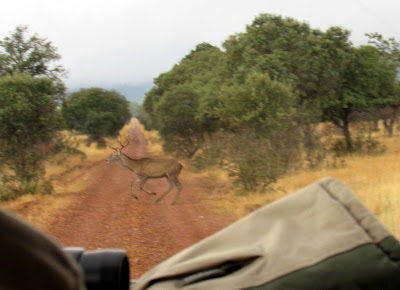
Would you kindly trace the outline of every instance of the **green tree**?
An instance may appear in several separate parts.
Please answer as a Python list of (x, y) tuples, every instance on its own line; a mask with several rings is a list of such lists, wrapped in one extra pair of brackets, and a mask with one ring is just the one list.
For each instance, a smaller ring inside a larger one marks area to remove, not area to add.
[(354, 113), (366, 110), (375, 106), (382, 106), (391, 102), (392, 97), (395, 92), (394, 88), (396, 75), (396, 67), (381, 56), (378, 50), (372, 46), (362, 46), (358, 48), (352, 48), (345, 56), (335, 71), (336, 75), (333, 80), (336, 84), (324, 100), (322, 104), (324, 117), (340, 128), (343, 132), (345, 139), (347, 150), (351, 152), (354, 148), (349, 129), (349, 125), (353, 120)]
[(267, 73), (251, 73), (247, 76), (244, 85), (238, 85), (224, 86), (220, 91), (218, 98), (219, 105), (215, 109), (215, 113), (218, 118), (226, 128), (233, 132), (239, 129), (246, 128), (266, 137), (274, 134), (274, 132), (285, 130), (293, 120), (296, 112), (296, 96), (294, 95), (290, 86), (281, 82), (271, 79)]
[(393, 38), (385, 39), (381, 34), (377, 33), (368, 33), (370, 34), (366, 34), (369, 38), (369, 42), (370, 44), (375, 46), (382, 54), (385, 58), (397, 64), (398, 67), (400, 67), (400, 43), (397, 42), (395, 38)]
[(118, 132), (127, 122), (131, 116), (129, 110), (129, 104), (125, 97), (116, 91), (111, 91), (99, 88), (91, 88), (87, 89), (82, 89), (77, 92), (69, 94), (63, 103), (62, 110), (62, 114), (66, 121), (68, 128), (89, 135), (88, 143), (97, 142), (99, 146), (104, 146), (104, 137), (115, 136)]
[(65, 72), (64, 68), (57, 63), (61, 58), (56, 49), (51, 42), (41, 37), (36, 34), (32, 35), (28, 35), (28, 26), (17, 26), (14, 32), (0, 41), (0, 75), (12, 74), (16, 72), (20, 73), (29, 74), (33, 76), (41, 76), (60, 80)]
[(297, 112), (296, 122), (308, 160), (315, 159), (315, 155), (319, 154), (317, 149), (321, 147), (316, 137), (316, 125), (321, 119), (321, 100), (331, 88), (330, 79), (327, 74), (327, 63), (332, 59), (325, 53), (324, 40), (324, 33), (317, 29), (312, 29), (308, 24), (291, 18), (268, 14), (259, 14), (251, 24), (246, 27), (246, 32), (230, 36), (223, 44), (226, 51), (226, 67), (229, 75), (228, 79), (232, 80), (228, 84), (237, 84), (241, 85), (245, 82), (248, 75), (254, 72), (261, 73), (267, 73), (272, 79), (277, 80), (290, 86), (292, 92), (296, 97), (295, 105)]
[(49, 182), (44, 179), (44, 173), (43, 161), (45, 156), (41, 151), (42, 144), (52, 142), (60, 127), (62, 120), (57, 111), (57, 107), (60, 96), (59, 89), (51, 79), (44, 77), (35, 77), (25, 74), (14, 73), (14, 74), (0, 77), (0, 166), (3, 187), (0, 191), (0, 198), (4, 199), (13, 198), (26, 193), (34, 193), (40, 190), (50, 191), (51, 187)]
[[(369, 43), (375, 46), (381, 54), (387, 61), (393, 63), (396, 67), (398, 73), (400, 68), (400, 43), (397, 42), (395, 38), (385, 39), (381, 34), (377, 33), (366, 34), (369, 38)], [(381, 114), (383, 121), (383, 125), (389, 136), (393, 136), (393, 127), (397, 118), (398, 112), (400, 105), (400, 82), (397, 77), (395, 87), (395, 93), (391, 96), (387, 96), (387, 98), (392, 98), (386, 102), (389, 107), (390, 105), (390, 109), (385, 108), (381, 108)]]
[(222, 157), (226, 160), (225, 167), (231, 176), (235, 178), (236, 182), (247, 191), (261, 189), (276, 181), (287, 169), (293, 156), (299, 153), (299, 134), (298, 129), (294, 124), (296, 117), (296, 97), (290, 86), (276, 80), (272, 80), (267, 73), (250, 73), (243, 85), (235, 85), (223, 87), (218, 97), (219, 104), (215, 109), (216, 116), (220, 119), (226, 134), (228, 144)]
[(162, 99), (158, 102), (155, 111), (158, 116), (159, 127), (158, 128), (161, 136), (164, 140), (164, 149), (168, 152), (173, 152), (179, 155), (191, 158), (197, 151), (200, 147), (203, 141), (203, 131), (201, 122), (195, 118), (199, 104), (199, 95), (189, 86), (184, 84), (175, 87), (174, 90), (169, 91), (164, 94)]
[(36, 34), (29, 36), (27, 26), (18, 26), (14, 31), (0, 41), (0, 124), (0, 137), (1, 173), (3, 186), (1, 192), (2, 198), (12, 198), (25, 193), (35, 193), (37, 190), (51, 192), (51, 182), (45, 180), (43, 162), (46, 157), (42, 149), (44, 144), (53, 144), (58, 137), (57, 133), (62, 119), (57, 108), (65, 92), (65, 86), (61, 79), (65, 70), (56, 62), (61, 58), (56, 49), (50, 42)]
[[(147, 125), (160, 131), (170, 150), (185, 152), (180, 145), (193, 146), (187, 156), (194, 155), (199, 164), (210, 164), (205, 156), (213, 156), (219, 165), (227, 161), (229, 171), (246, 189), (271, 182), (299, 158), (304, 158), (314, 166), (325, 154), (315, 129), (322, 119), (331, 121), (342, 129), (350, 151), (352, 146), (349, 125), (356, 112), (390, 103), (396, 97), (394, 65), (378, 50), (370, 46), (355, 48), (349, 40), (350, 31), (339, 27), (332, 27), (324, 32), (318, 29), (313, 29), (306, 23), (290, 18), (268, 14), (259, 14), (244, 32), (230, 36), (223, 44), (224, 51), (202, 42), (169, 71), (156, 78), (154, 87), (146, 96), (144, 107)], [(250, 164), (258, 164), (251, 169), (265, 170), (254, 179), (248, 178), (246, 169)], [(245, 142), (251, 139), (263, 149), (255, 150)], [(263, 168), (257, 160), (268, 160), (272, 166)], [(221, 146), (210, 155), (211, 144), (217, 144)], [(213, 140), (216, 135), (227, 140), (220, 142)], [(305, 149), (306, 157), (300, 156), (299, 148)], [(221, 154), (221, 158), (217, 158), (217, 152)], [(239, 136), (244, 138), (235, 138), (235, 133)]]
[(303, 101), (306, 99), (315, 98), (319, 91), (318, 77), (323, 68), (320, 62), (319, 55), (321, 31), (312, 29), (308, 24), (294, 19), (277, 15), (267, 14), (261, 14), (254, 19), (251, 25), (246, 26), (246, 32), (237, 34), (229, 37), (223, 44), (227, 55), (227, 63), (231, 76), (238, 83), (242, 83), (246, 80), (246, 76), (252, 72), (268, 73), (271, 78), (290, 84), (299, 96), (299, 101)]
[(211, 109), (216, 103), (216, 97), (221, 79), (219, 75), (222, 71), (224, 60), (224, 55), (222, 51), (216, 47), (206, 43), (200, 44), (186, 56), (168, 72), (159, 75), (154, 81), (155, 86), (147, 93), (143, 106), (145, 113), (145, 117), (140, 119), (145, 122), (146, 127), (159, 130), (164, 141), (164, 149), (170, 152), (190, 157), (201, 147), (204, 141), (203, 135), (207, 132), (213, 132), (218, 126), (218, 121), (214, 116)]

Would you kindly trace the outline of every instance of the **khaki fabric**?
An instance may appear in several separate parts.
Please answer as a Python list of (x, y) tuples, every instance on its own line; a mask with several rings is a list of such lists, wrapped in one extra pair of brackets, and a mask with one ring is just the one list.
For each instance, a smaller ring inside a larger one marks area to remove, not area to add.
[(65, 254), (59, 246), (49, 238), (22, 221), (11, 213), (1, 209), (0, 216), (0, 289), (15, 290), (19, 289), (24, 290), (32, 289), (45, 290), (75, 290), (84, 289), (82, 275), (80, 270), (73, 260)]
[(245, 289), (259, 286), (300, 269), (311, 266), (337, 254), (342, 253), (363, 245), (380, 242), (391, 235), (390, 233), (347, 187), (334, 178), (326, 178), (284, 198), (261, 208), (226, 228), (168, 259), (143, 275), (133, 289), (178, 289), (183, 281), (212, 271), (231, 262), (243, 261), (243, 266), (225, 276), (191, 283), (185, 286), (186, 290), (201, 289)]

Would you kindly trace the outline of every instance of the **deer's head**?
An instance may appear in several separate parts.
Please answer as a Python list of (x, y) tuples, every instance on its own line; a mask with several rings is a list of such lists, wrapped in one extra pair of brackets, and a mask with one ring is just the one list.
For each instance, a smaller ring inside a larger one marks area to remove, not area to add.
[(117, 150), (105, 161), (108, 163), (119, 162), (121, 153), (121, 150), (119, 149), (111, 148)]
[(121, 160), (121, 150), (129, 144), (129, 138), (128, 141), (124, 146), (122, 143), (119, 137), (118, 136), (118, 141), (121, 147), (119, 148), (112, 147), (110, 146), (111, 150), (112, 149), (116, 151), (106, 160), (107, 163), (120, 162)]

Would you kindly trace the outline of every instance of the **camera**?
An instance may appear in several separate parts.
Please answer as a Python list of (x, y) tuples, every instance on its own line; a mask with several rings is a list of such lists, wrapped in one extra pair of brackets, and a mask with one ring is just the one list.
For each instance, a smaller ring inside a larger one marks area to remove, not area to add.
[(84, 248), (78, 247), (67, 247), (62, 249), (79, 264), (83, 271), (86, 288), (89, 290), (112, 290), (128, 290), (130, 286), (130, 274), (128, 258), (126, 251), (117, 249), (97, 250), (86, 251)]

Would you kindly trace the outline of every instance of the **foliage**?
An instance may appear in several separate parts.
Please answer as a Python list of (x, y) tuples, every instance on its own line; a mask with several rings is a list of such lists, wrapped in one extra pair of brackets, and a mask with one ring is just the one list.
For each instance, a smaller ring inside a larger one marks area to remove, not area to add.
[(223, 87), (218, 96), (218, 105), (215, 109), (215, 115), (220, 121), (226, 133), (215, 136), (213, 145), (220, 145), (210, 150), (206, 147), (195, 157), (195, 164), (199, 167), (210, 164), (209, 159), (210, 155), (218, 164), (223, 166), (234, 179), (238, 186), (246, 191), (252, 190), (254, 191), (261, 190), (272, 183), (287, 170), (294, 156), (298, 155), (299, 145), (299, 127), (292, 125), (296, 114), (295, 106), (296, 100), (289, 86), (277, 81), (271, 80), (268, 74), (262, 73), (250, 73), (242, 86)]
[[(198, 168), (215, 164), (225, 167), (233, 178), (246, 190), (260, 189), (272, 183), (288, 169), (302, 162), (310, 167), (318, 166), (329, 155), (316, 132), (317, 124), (322, 121), (330, 121), (342, 130), (347, 151), (354, 150), (354, 142), (350, 134), (349, 125), (364, 112), (390, 105), (398, 105), (400, 86), (396, 79), (397, 43), (388, 41), (374, 47), (370, 45), (355, 47), (349, 40), (350, 32), (340, 27), (331, 27), (325, 31), (311, 28), (309, 24), (290, 18), (268, 14), (259, 14), (244, 32), (227, 37), (222, 50), (202, 42), (169, 71), (160, 75), (155, 79), (154, 86), (146, 95), (144, 107), (146, 127), (159, 130), (164, 142), (164, 148), (173, 153), (192, 158)], [(374, 141), (364, 142), (366, 152), (373, 152)], [(382, 41), (374, 35), (376, 41)]]
[(369, 37), (369, 42), (370, 44), (375, 46), (382, 54), (385, 58), (397, 64), (398, 68), (400, 65), (400, 43), (397, 42), (395, 38), (384, 39), (382, 35), (378, 33), (370, 33), (366, 35)]
[(324, 117), (343, 130), (343, 134), (345, 138), (347, 151), (353, 151), (354, 147), (350, 135), (349, 125), (352, 121), (356, 112), (367, 110), (375, 106), (383, 106), (390, 103), (395, 90), (394, 89), (396, 74), (396, 70), (393, 64), (382, 58), (376, 48), (369, 46), (362, 46), (358, 48), (353, 48), (347, 54), (347, 58), (338, 71), (337, 83), (338, 89), (330, 91), (332, 92), (324, 101), (322, 105)]
[(0, 173), (2, 186), (0, 194), (1, 199), (14, 198), (25, 193), (52, 192), (51, 180), (44, 179), (44, 171), (43, 162), (49, 153), (46, 148), (55, 148), (54, 144), (60, 139), (57, 133), (62, 123), (61, 115), (57, 107), (64, 95), (65, 87), (61, 79), (64, 74), (64, 68), (56, 62), (61, 58), (53, 44), (36, 34), (29, 36), (27, 26), (17, 26), (14, 32), (0, 41), (0, 155)]
[[(383, 36), (378, 33), (366, 34), (369, 38), (369, 43), (377, 48), (383, 58), (384, 58), (394, 66), (396, 67), (397, 75), (398, 75), (400, 67), (400, 44), (394, 38), (384, 39)], [(393, 127), (398, 115), (398, 110), (400, 106), (400, 82), (398, 77), (395, 82), (394, 88), (394, 92), (391, 96), (387, 96), (386, 105), (391, 108), (381, 108), (382, 112), (381, 117), (383, 120), (384, 127), (389, 136), (393, 136)]]
[[(272, 140), (261, 138), (254, 133), (245, 130), (244, 132), (231, 137), (229, 149), (231, 151), (226, 156), (224, 166), (230, 176), (234, 178), (234, 182), (238, 187), (238, 192), (246, 193), (253, 192), (262, 192), (271, 184), (277, 181), (278, 177), (282, 176), (286, 172), (288, 163), (288, 155), (284, 153), (287, 148), (280, 138)], [(278, 147), (283, 144), (282, 148)]]
[(87, 89), (82, 89), (77, 92), (69, 94), (63, 103), (61, 112), (66, 121), (68, 128), (89, 135), (89, 144), (92, 142), (97, 142), (99, 146), (104, 146), (104, 138), (110, 136), (115, 136), (131, 117), (128, 106), (129, 104), (125, 97), (115, 91), (110, 91), (99, 88), (91, 88)]
[(198, 94), (187, 85), (179, 85), (172, 90), (164, 94), (163, 98), (157, 105), (155, 111), (159, 118), (160, 125), (159, 128), (160, 135), (165, 138), (165, 146), (166, 152), (179, 152), (184, 156), (191, 157), (199, 149), (199, 145), (202, 140), (202, 131), (201, 124), (195, 117), (198, 106)]
[(14, 32), (0, 41), (0, 75), (3, 75), (15, 73), (21, 73), (36, 76), (46, 77), (58, 80), (60, 86), (62, 85), (61, 78), (65, 72), (64, 68), (56, 63), (62, 57), (57, 53), (57, 49), (50, 42), (36, 34), (28, 36), (28, 26), (17, 26)]
[[(372, 136), (365, 137), (362, 135), (360, 135), (355, 138), (354, 144), (354, 148), (353, 153), (364, 155), (376, 155), (383, 154), (386, 150), (385, 146), (384, 146), (378, 141), (370, 137)], [(333, 145), (331, 150), (335, 155), (335, 157), (341, 157), (345, 156), (348, 152), (346, 142), (347, 141), (343, 138), (337, 140)]]
[(223, 45), (225, 47), (227, 56), (227, 62), (231, 75), (235, 78), (236, 82), (241, 83), (246, 79), (246, 75), (252, 71), (267, 73), (273, 79), (290, 84), (299, 97), (299, 101), (304, 102), (308, 99), (312, 99), (319, 96), (323, 87), (320, 76), (324, 69), (320, 59), (321, 42), (320, 38), (322, 33), (318, 30), (314, 30), (306, 23), (300, 22), (292, 18), (285, 18), (281, 16), (266, 14), (262, 14), (255, 18), (252, 24), (247, 26), (246, 32), (231, 36)]
[(220, 120), (224, 127), (232, 131), (237, 129), (246, 127), (250, 130), (254, 130), (257, 134), (271, 137), (277, 132), (284, 130), (288, 127), (296, 112), (295, 107), (295, 103), (296, 99), (288, 85), (271, 79), (268, 74), (262, 73), (251, 73), (247, 76), (244, 85), (232, 85), (222, 87), (217, 98), (218, 104), (214, 109), (215, 116)]
[(219, 73), (223, 63), (223, 53), (217, 48), (208, 44), (203, 43), (198, 46), (178, 64), (173, 67), (171, 71), (162, 74), (154, 80), (155, 85), (146, 95), (143, 107), (147, 115), (145, 119), (145, 124), (147, 128), (153, 128), (159, 130), (164, 140), (164, 149), (168, 152), (172, 152), (182, 156), (192, 157), (204, 142), (203, 133), (214, 131), (217, 127), (218, 120), (212, 115), (210, 109), (216, 101), (216, 97), (219, 79), (214, 76)]
[(33, 77), (29, 75), (15, 73), (11, 75), (0, 77), (0, 154), (1, 172), (3, 187), (0, 198), (5, 199), (15, 197), (27, 193), (34, 193), (41, 189), (51, 190), (50, 182), (44, 179), (44, 170), (42, 162), (46, 155), (41, 151), (43, 144), (51, 143), (56, 136), (62, 122), (61, 116), (57, 110), (57, 105), (60, 98), (59, 88), (51, 79), (43, 77)]

